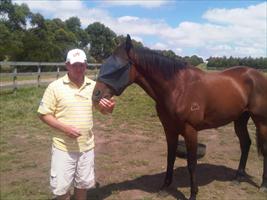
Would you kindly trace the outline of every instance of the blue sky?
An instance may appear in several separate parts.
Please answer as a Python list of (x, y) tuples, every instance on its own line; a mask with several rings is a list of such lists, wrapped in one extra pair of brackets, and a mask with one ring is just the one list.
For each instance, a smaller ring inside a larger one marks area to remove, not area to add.
[(195, 54), (204, 58), (211, 56), (237, 56), (241, 57), (250, 56), (255, 57), (266, 56), (266, 34), (267, 6), (266, 1), (226, 0), (212, 0), (214, 1), (200, 0), (175, 1), (167, 0), (137, 0), (129, 1), (118, 0), (78, 1), (40, 1), (20, 0), (15, 3), (26, 3), (33, 12), (39, 12), (46, 18), (53, 18), (57, 17), (63, 20), (67, 19), (72, 16), (76, 16), (80, 18), (84, 28), (93, 22), (98, 21), (106, 25), (118, 35), (125, 35), (128, 33), (135, 39), (142, 42), (144, 45), (153, 49), (169, 50), (173, 50), (176, 54), (184, 56), (186, 55), (190, 56)]

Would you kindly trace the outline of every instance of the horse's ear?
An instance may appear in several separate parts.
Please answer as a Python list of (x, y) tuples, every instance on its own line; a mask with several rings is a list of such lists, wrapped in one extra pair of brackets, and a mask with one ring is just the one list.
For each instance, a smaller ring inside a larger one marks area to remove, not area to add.
[(132, 41), (129, 34), (127, 34), (126, 41), (126, 46), (125, 48), (127, 52), (128, 54), (130, 50), (133, 46), (132, 43)]

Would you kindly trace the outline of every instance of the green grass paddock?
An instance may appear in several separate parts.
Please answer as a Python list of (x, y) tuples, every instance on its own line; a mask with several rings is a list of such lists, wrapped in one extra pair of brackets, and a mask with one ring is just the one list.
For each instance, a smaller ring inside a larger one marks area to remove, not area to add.
[[(0, 91), (0, 113), (1, 121), (0, 128), (1, 132), (0, 145), (0, 179), (1, 187), (0, 200), (28, 200), (51, 199), (49, 186), (50, 153), (51, 141), (50, 128), (39, 120), (36, 112), (41, 98), (46, 87), (33, 87), (29, 88), (20, 88), (13, 94), (11, 90)], [(121, 126), (126, 123), (129, 128), (144, 129), (144, 133), (151, 134), (151, 129), (162, 129), (154, 109), (154, 103), (138, 86), (131, 86), (120, 98), (116, 98), (117, 105), (112, 116), (102, 116), (99, 112), (95, 112), (95, 120), (99, 120), (103, 124), (112, 117), (112, 123), (106, 127), (106, 134), (114, 132)]]

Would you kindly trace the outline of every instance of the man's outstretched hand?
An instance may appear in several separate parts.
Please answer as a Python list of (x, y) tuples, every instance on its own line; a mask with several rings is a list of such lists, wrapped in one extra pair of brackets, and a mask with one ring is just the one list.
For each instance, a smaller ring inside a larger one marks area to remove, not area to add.
[(115, 102), (114, 98), (109, 99), (103, 98), (99, 101), (98, 106), (98, 110), (103, 114), (107, 114), (112, 113), (115, 106)]

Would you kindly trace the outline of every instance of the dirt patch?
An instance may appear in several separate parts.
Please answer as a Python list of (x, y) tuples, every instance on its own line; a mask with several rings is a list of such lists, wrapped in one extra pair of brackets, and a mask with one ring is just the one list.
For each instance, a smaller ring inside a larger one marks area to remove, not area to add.
[[(96, 179), (99, 184), (97, 188), (92, 189), (88, 191), (88, 200), (166, 200), (187, 199), (190, 194), (190, 188), (189, 175), (186, 164), (186, 160), (177, 157), (175, 164), (173, 182), (164, 196), (158, 193), (165, 177), (167, 148), (162, 127), (158, 126), (151, 131), (151, 127), (135, 128), (130, 123), (124, 122), (117, 126), (111, 125), (115, 122), (113, 117), (105, 119), (105, 121), (95, 120), (94, 129), (96, 144), (95, 152), (96, 154)], [(234, 184), (232, 181), (235, 175), (235, 171), (239, 164), (240, 152), (238, 140), (234, 133), (233, 126), (230, 125), (217, 129), (206, 130), (199, 133), (199, 142), (207, 145), (206, 156), (198, 161), (197, 174), (199, 189), (198, 200), (266, 200), (266, 194), (259, 192), (258, 188), (261, 183), (263, 164), (262, 159), (258, 157), (255, 145), (255, 130), (250, 127), (250, 131), (252, 143), (247, 165), (247, 172), (250, 176), (238, 185)], [(1, 187), (1, 199), (8, 200), (13, 200), (17, 199), (26, 200), (43, 200), (52, 198), (49, 187), (50, 154), (51, 142), (50, 129), (45, 129), (46, 126), (40, 122), (32, 124), (32, 129), (23, 128), (19, 126), (4, 129), (9, 133), (1, 136), (1, 171), (0, 175)], [(34, 127), (39, 127), (38, 132)], [(36, 131), (32, 134), (29, 130)]]
[[(88, 191), (89, 199), (127, 199), (131, 200), (144, 199), (164, 199), (168, 200), (179, 199), (185, 199), (189, 197), (190, 192), (189, 174), (187, 170), (186, 161), (180, 158), (176, 159), (174, 170), (174, 179), (165, 196), (161, 196), (157, 193), (164, 179), (166, 166), (166, 146), (165, 137), (162, 132), (153, 137), (143, 134), (142, 131), (128, 130), (123, 132), (119, 131), (110, 133), (103, 130), (103, 126), (95, 122), (96, 150), (96, 177), (99, 184), (98, 188)], [(199, 133), (199, 141), (207, 145), (207, 151), (205, 157), (198, 161), (197, 175), (198, 179), (199, 189), (198, 199), (257, 199), (266, 199), (265, 194), (258, 192), (258, 187), (261, 183), (262, 171), (262, 161), (258, 158), (255, 147), (251, 148), (247, 166), (247, 172), (251, 177), (237, 185), (232, 182), (239, 160), (240, 155), (239, 144), (231, 125), (218, 129), (206, 130)], [(253, 145), (255, 145), (254, 137), (252, 135)]]

